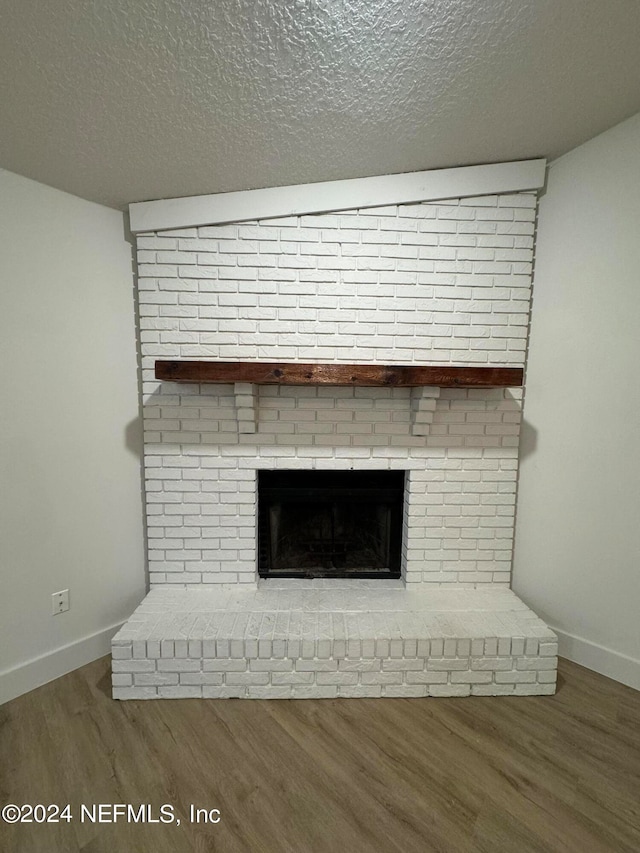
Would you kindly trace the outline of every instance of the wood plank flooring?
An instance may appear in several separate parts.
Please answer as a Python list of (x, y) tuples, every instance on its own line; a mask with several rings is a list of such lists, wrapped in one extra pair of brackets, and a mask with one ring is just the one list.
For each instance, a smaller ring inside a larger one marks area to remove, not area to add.
[[(0, 825), (0, 850), (4, 853), (182, 853), (216, 851), (227, 853), (326, 853), (343, 850), (352, 853), (550, 853), (636, 853), (640, 848), (640, 693), (562, 660), (558, 695), (551, 697), (436, 699), (383, 699), (274, 701), (239, 700), (111, 701), (109, 694), (109, 658), (103, 658), (0, 708), (0, 803), (71, 803), (72, 823)], [(172, 804), (181, 825), (81, 822), (79, 804), (150, 804), (155, 819), (162, 804)], [(220, 824), (206, 826), (189, 822), (189, 805), (221, 811)]]

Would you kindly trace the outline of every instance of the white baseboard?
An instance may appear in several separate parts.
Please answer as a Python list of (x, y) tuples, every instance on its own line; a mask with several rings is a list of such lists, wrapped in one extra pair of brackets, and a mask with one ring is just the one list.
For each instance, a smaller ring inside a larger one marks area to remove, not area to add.
[[(0, 673), (0, 704), (7, 702), (101, 657), (110, 653), (112, 636), (123, 626), (121, 622), (13, 668)], [(582, 638), (573, 635), (551, 626), (559, 637), (559, 655), (633, 688), (640, 690), (640, 661)]]
[(608, 648), (565, 632), (553, 626), (549, 626), (559, 637), (559, 655), (585, 667), (640, 691), (640, 660), (632, 658)]
[(0, 705), (26, 693), (101, 657), (110, 653), (112, 636), (119, 630), (123, 623), (121, 622), (41, 656), (30, 660), (11, 669), (0, 672)]

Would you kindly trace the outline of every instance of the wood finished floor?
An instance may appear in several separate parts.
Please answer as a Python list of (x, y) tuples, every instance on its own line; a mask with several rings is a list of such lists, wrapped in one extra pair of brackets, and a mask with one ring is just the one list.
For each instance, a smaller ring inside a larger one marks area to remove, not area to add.
[[(151, 803), (156, 814), (161, 803), (174, 804), (181, 826), (84, 823), (0, 826), (0, 850), (4, 853), (178, 853), (216, 851), (352, 853), (472, 853), (520, 853), (558, 851), (565, 853), (637, 853), (640, 849), (640, 693), (561, 660), (559, 690), (555, 697), (440, 699), (384, 699), (269, 701), (239, 700), (169, 700), (116, 702), (109, 698), (109, 658), (105, 658), (0, 707), (0, 798), (3, 803), (70, 803), (76, 816), (81, 803)], [(220, 824), (206, 828), (188, 822), (190, 804), (222, 811)]]

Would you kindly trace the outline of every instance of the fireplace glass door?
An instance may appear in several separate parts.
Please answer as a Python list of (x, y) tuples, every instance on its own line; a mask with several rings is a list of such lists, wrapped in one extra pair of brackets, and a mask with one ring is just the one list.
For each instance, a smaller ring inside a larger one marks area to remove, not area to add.
[(400, 578), (400, 568), (404, 471), (259, 471), (258, 475), (259, 533), (259, 573), (261, 577), (351, 578)]

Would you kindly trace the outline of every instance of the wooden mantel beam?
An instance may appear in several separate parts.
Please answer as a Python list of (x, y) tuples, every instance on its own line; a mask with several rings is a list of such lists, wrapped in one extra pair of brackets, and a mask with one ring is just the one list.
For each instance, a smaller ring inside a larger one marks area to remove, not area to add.
[(508, 367), (456, 366), (445, 365), (429, 366), (415, 366), (326, 363), (303, 363), (184, 361), (159, 360), (154, 363), (156, 379), (177, 382), (206, 383), (227, 383), (246, 382), (258, 384), (358, 386), (408, 387), (427, 386), (483, 388), (490, 387), (520, 387), (523, 383), (523, 369)]

